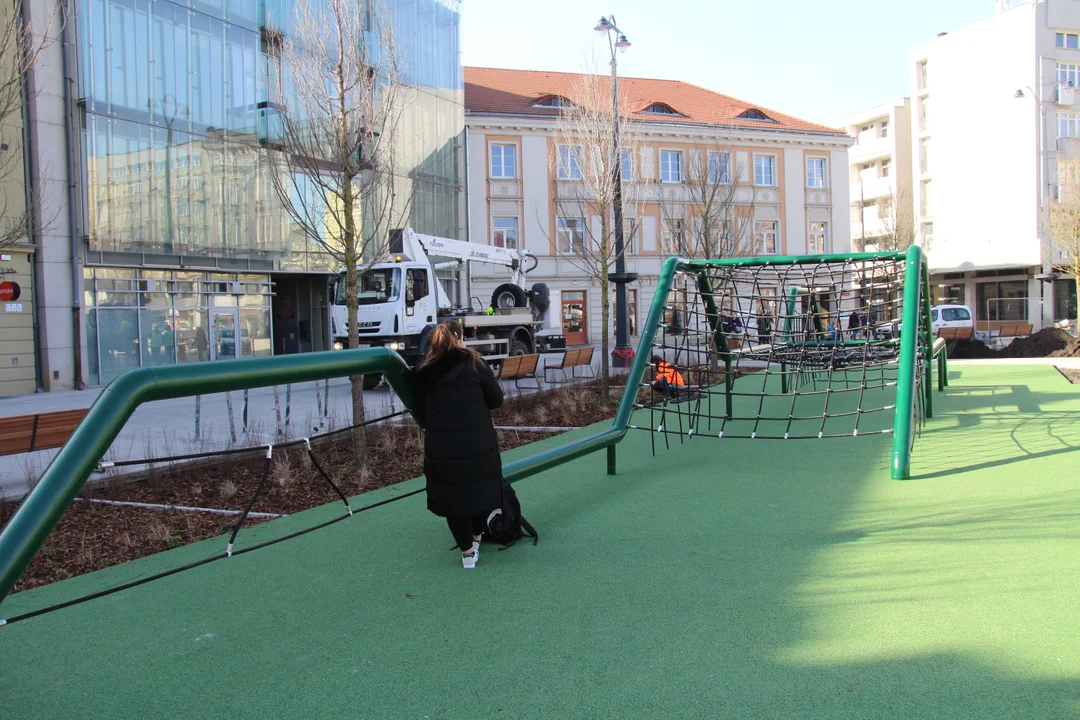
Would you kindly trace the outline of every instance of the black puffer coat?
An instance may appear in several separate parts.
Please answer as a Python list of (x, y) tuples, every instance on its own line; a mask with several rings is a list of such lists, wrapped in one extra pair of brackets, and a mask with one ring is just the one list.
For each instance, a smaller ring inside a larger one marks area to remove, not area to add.
[(417, 413), (426, 430), (424, 469), (427, 481), (428, 510), (439, 516), (471, 516), (499, 506), (501, 502), (502, 467), (497, 438), (490, 412), (503, 404), (503, 391), (487, 364), (475, 365), (470, 354), (455, 350), (447, 353), (438, 361), (415, 369)]

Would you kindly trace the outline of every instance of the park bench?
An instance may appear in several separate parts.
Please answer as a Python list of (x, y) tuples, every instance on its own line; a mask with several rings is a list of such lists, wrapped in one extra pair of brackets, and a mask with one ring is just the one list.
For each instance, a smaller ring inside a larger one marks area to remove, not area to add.
[(973, 327), (942, 327), (938, 333), (938, 338), (946, 340), (970, 340), (973, 335)]
[[(570, 370), (572, 378), (587, 378), (596, 377), (592, 367), (592, 361), (594, 350), (592, 346), (567, 350), (558, 364), (549, 364), (544, 367), (545, 380), (551, 384), (557, 381), (549, 379), (549, 372), (561, 371), (563, 379), (558, 382), (567, 382), (566, 370)], [(577, 375), (577, 368), (583, 368), (581, 376)], [(585, 368), (589, 374), (585, 376)]]
[(1033, 325), (1029, 323), (1003, 323), (997, 330), (992, 333), (991, 337), (1000, 344), (1008, 344), (1006, 339), (1010, 340), (1020, 337), (1026, 337), (1032, 334)]
[(0, 418), (0, 456), (24, 453), (38, 450), (58, 448), (64, 444), (85, 416), (88, 408), (47, 413)]
[(536, 375), (539, 364), (539, 354), (509, 356), (502, 361), (499, 377), (504, 380), (514, 380), (516, 387), (520, 388), (522, 380), (532, 380), (536, 385), (536, 389), (539, 389), (539, 383)]

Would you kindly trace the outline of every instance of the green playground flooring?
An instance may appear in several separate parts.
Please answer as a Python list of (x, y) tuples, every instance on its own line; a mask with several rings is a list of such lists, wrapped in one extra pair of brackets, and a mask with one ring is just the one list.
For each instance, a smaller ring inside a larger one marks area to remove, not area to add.
[[(696, 438), (651, 455), (648, 434), (634, 431), (619, 448), (619, 475), (608, 477), (602, 452), (518, 484), (526, 515), (541, 532), (540, 545), (521, 543), (504, 553), (487, 546), (476, 571), (463, 571), (443, 521), (427, 513), (422, 495), (381, 507), (315, 533), (0, 629), (0, 717), (5, 718), (920, 718), (1080, 718), (1080, 391), (1050, 366), (955, 366), (949, 388), (915, 446), (912, 481), (889, 480), (890, 436), (789, 441)], [(0, 606), (5, 618), (219, 551), (223, 538), (13, 596)], [(241, 534), (241, 545), (287, 533), (340, 514), (329, 505)], [(364, 496), (360, 504), (413, 489), (414, 481)]]

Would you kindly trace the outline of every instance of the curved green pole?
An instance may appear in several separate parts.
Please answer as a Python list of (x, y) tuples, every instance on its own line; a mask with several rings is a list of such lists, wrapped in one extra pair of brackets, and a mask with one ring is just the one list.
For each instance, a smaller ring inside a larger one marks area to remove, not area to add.
[(132, 370), (120, 376), (104, 389), (87, 414), (0, 534), (0, 601), (7, 595), (137, 407), (151, 401), (353, 375), (382, 373), (406, 406), (412, 411), (414, 395), (408, 367), (398, 354), (385, 348), (343, 350), (221, 362), (207, 362)]
[[(663, 318), (664, 309), (674, 276), (679, 264), (678, 258), (673, 257), (665, 261), (658, 279), (649, 315), (643, 326), (638, 348), (633, 364), (627, 376), (625, 388), (617, 413), (610, 428), (599, 433), (582, 439), (505, 465), (503, 471), (505, 479), (511, 483), (604, 448), (611, 448), (625, 437), (637, 397), (637, 392), (651, 358), (651, 349), (658, 328)], [(609, 468), (613, 467), (613, 459), (609, 454)]]
[(919, 321), (921, 313), (920, 300), (922, 285), (922, 261), (921, 248), (913, 245), (906, 251), (898, 376), (894, 421), (891, 477), (896, 480), (907, 479), (910, 473), (910, 462), (914, 425), (914, 409), (915, 377), (918, 371), (916, 351), (920, 328)]

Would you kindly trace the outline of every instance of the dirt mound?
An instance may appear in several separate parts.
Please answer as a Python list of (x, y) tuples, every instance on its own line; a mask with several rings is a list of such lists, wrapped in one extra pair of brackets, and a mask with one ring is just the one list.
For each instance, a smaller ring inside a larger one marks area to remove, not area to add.
[(1017, 338), (1002, 350), (995, 350), (978, 340), (950, 341), (947, 349), (948, 357), (956, 359), (1030, 358), (1039, 357), (1061, 356), (1072, 348), (1073, 354), (1063, 356), (1080, 356), (1080, 347), (1067, 332), (1058, 328), (1047, 328), (1024, 338)]
[(1076, 340), (1072, 340), (1065, 348), (1056, 351), (1051, 354), (1052, 357), (1080, 357), (1080, 339)]
[(1059, 328), (1045, 328), (1025, 338), (1018, 338), (1014, 340), (1000, 352), (1000, 357), (1047, 357), (1058, 351), (1065, 349), (1072, 340), (1071, 335)]

